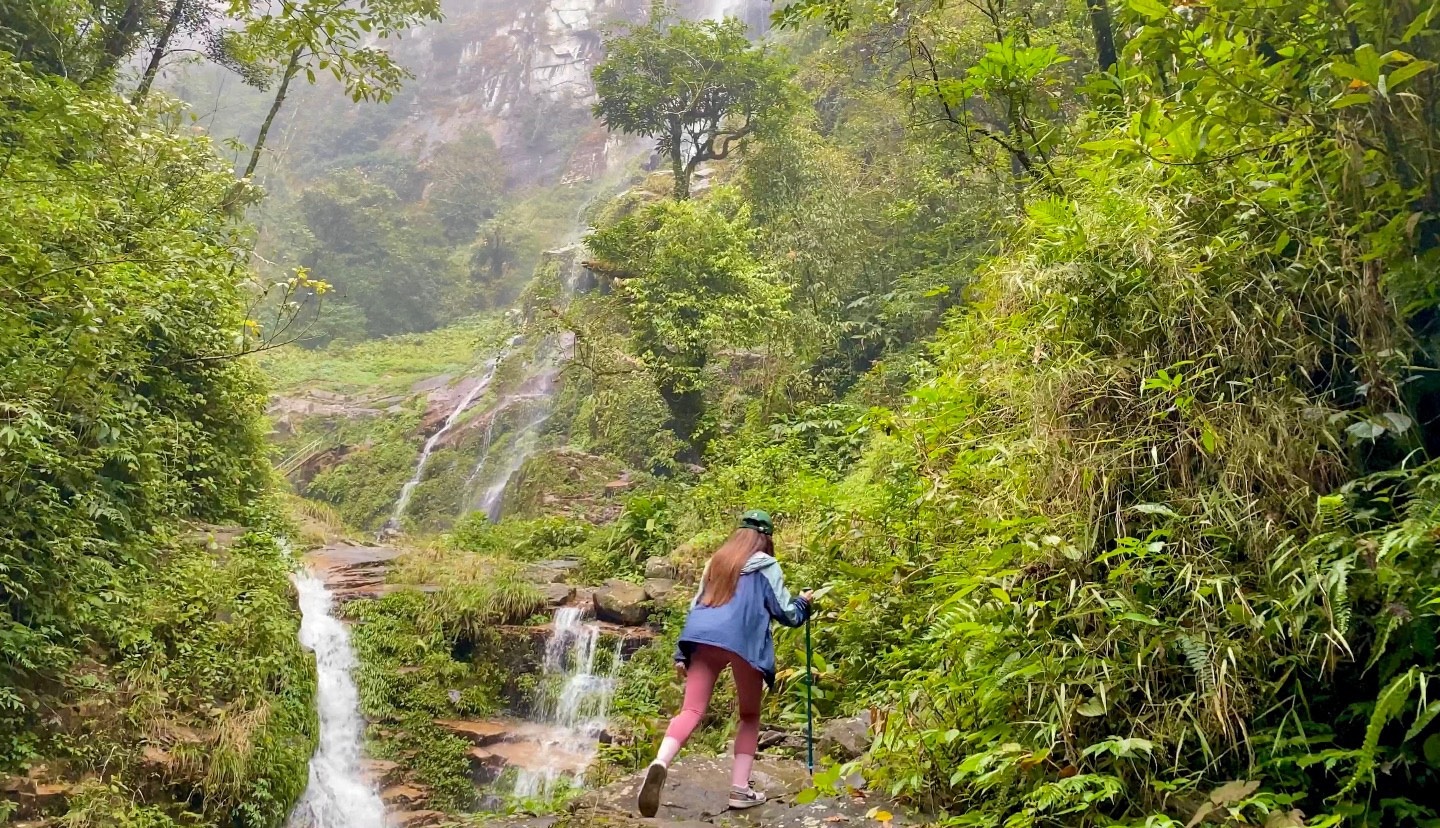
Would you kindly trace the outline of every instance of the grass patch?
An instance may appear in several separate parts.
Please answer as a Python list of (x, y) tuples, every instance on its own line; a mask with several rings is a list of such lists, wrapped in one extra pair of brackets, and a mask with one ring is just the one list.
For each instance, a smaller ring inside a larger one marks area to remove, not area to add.
[(476, 368), (491, 354), (497, 352), (510, 328), (499, 314), (480, 314), (426, 333), (401, 335), (352, 345), (310, 350), (298, 347), (286, 347), (258, 355), (257, 362), (271, 377), (277, 391), (283, 394), (297, 394), (310, 389), (378, 397), (408, 392), (416, 382), (444, 374), (457, 375)]

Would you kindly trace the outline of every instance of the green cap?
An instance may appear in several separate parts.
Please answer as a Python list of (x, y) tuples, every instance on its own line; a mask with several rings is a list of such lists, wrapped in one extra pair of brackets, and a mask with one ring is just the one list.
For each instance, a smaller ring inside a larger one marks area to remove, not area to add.
[(747, 528), (756, 530), (768, 536), (774, 532), (771, 517), (767, 511), (752, 509), (742, 515), (740, 523), (741, 528)]

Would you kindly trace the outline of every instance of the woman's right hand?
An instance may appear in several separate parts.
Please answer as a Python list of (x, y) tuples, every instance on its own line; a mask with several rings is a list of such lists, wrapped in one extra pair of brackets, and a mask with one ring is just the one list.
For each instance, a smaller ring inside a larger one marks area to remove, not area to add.
[(814, 599), (813, 598), (813, 590), (807, 589), (800, 593), (800, 597), (808, 603), (812, 603)]

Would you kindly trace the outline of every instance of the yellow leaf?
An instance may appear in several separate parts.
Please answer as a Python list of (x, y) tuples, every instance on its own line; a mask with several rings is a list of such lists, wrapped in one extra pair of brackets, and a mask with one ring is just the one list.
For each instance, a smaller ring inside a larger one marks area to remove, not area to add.
[(893, 814), (884, 810), (879, 810), (874, 813), (874, 820), (883, 824), (887, 824), (893, 820)]

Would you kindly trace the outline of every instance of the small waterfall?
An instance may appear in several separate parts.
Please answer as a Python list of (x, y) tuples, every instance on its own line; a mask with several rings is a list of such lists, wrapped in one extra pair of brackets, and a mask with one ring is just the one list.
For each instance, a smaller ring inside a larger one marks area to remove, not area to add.
[(412, 477), (404, 485), (390, 517), (380, 532), (381, 537), (399, 530), (400, 522), (408, 506), (414, 490), (421, 481), (425, 467), (434, 449), (478, 396), (486, 390), (493, 379), (503, 354), (487, 362), (486, 372), (479, 382), (463, 397), (438, 430), (426, 440)]
[[(467, 487), (478, 481), (483, 471), (503, 456), (503, 465), (489, 475), (488, 480), (478, 499), (467, 501), (483, 512), (492, 523), (500, 520), (504, 493), (510, 481), (527, 459), (535, 453), (539, 443), (541, 428), (553, 414), (557, 378), (563, 365), (573, 357), (574, 336), (568, 333), (546, 338), (522, 387), (523, 391), (503, 399), (490, 413), (479, 461), (467, 479)], [(532, 404), (524, 419), (511, 429), (512, 438), (503, 453), (492, 451), (492, 431), (500, 414), (513, 407), (525, 404)]]
[(479, 511), (483, 511), (492, 523), (500, 519), (504, 493), (510, 481), (524, 463), (534, 452), (537, 447), (540, 427), (550, 418), (552, 411), (546, 399), (547, 405), (535, 413), (517, 430), (519, 435), (507, 454), (505, 464), (486, 489), (479, 503)]
[(316, 658), (318, 678), (317, 704), (320, 730), (319, 746), (310, 763), (307, 789), (289, 817), (289, 828), (384, 828), (385, 808), (376, 791), (363, 779), (360, 768), (362, 725), (357, 688), (351, 676), (357, 662), (344, 624), (332, 614), (333, 597), (321, 579), (308, 573), (294, 576), (302, 617), (299, 641), (314, 652)]
[[(550, 757), (542, 771), (521, 771), (515, 782), (514, 793), (522, 797), (546, 796), (555, 791), (558, 783), (579, 775), (594, 757), (600, 735), (604, 729), (615, 685), (615, 676), (622, 659), (618, 642), (604, 674), (597, 674), (596, 667), (600, 629), (598, 624), (585, 621), (580, 608), (566, 607), (556, 611), (552, 632), (547, 642), (543, 670), (540, 697), (537, 704), (537, 716), (544, 723), (554, 726), (559, 737), (544, 746), (544, 757)], [(561, 684), (558, 694), (553, 690), (556, 682)]]

